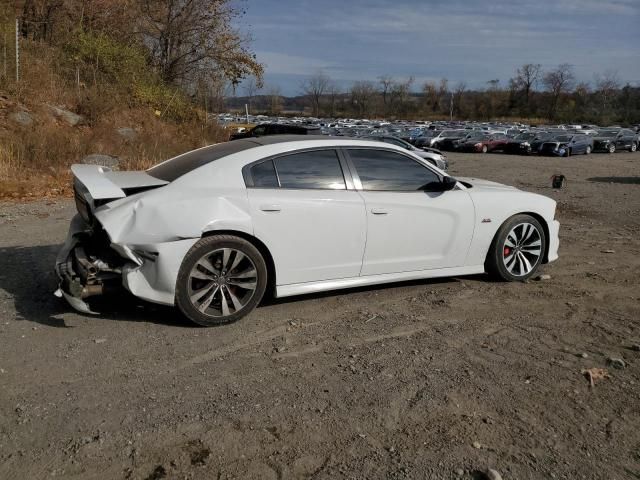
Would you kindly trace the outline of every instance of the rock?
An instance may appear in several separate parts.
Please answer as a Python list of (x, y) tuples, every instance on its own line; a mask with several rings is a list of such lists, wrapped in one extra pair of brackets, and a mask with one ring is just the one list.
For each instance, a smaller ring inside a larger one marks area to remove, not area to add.
[(551, 275), (547, 274), (541, 274), (543, 275), (539, 275), (533, 280), (538, 281), (542, 281), (549, 280), (551, 279)]
[(640, 344), (633, 344), (631, 348), (633, 351), (640, 352)]
[(478, 449), (482, 448), (482, 446), (478, 441), (474, 441), (472, 445), (474, 448)]
[(580, 357), (585, 359), (588, 358), (588, 354), (584, 352), (580, 354)]
[(116, 128), (116, 132), (119, 136), (128, 141), (132, 141), (135, 140), (138, 134), (137, 133), (133, 128), (127, 127)]
[(91, 154), (84, 157), (81, 161), (81, 163), (91, 165), (96, 165), (105, 166), (113, 169), (117, 169), (119, 164), (119, 158), (108, 155), (102, 154)]
[(615, 250), (610, 249), (609, 249), (602, 250), (602, 253), (609, 254), (614, 254), (615, 252)]
[(286, 347), (282, 346), (278, 347), (277, 346), (276, 351), (277, 353), (281, 353), (285, 351), (286, 349)]
[(59, 119), (62, 120), (71, 126), (77, 126), (86, 123), (85, 117), (60, 107), (53, 106), (49, 106), (54, 116)]
[(99, 338), (101, 339), (96, 339), (93, 341), (97, 344), (105, 343), (107, 341), (106, 338)]
[(487, 479), (488, 480), (502, 480), (502, 478), (501, 474), (497, 471), (493, 469), (488, 469), (485, 475)]
[(623, 359), (612, 357), (611, 357), (607, 359), (608, 364), (613, 367), (618, 369), (622, 369), (626, 368), (626, 363)]
[(28, 113), (24, 111), (19, 111), (21, 112), (16, 112), (9, 115), (10, 120), (23, 126), (29, 126), (33, 124), (33, 120), (32, 116)]
[(460, 468), (455, 471), (456, 476), (461, 477), (464, 475), (464, 470)]

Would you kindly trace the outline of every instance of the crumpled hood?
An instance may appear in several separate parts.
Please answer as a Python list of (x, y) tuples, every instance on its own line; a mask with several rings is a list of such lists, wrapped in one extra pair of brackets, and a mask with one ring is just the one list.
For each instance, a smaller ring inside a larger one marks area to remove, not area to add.
[(481, 190), (485, 191), (506, 190), (519, 190), (515, 187), (487, 180), (469, 177), (455, 177), (460, 181), (466, 183), (471, 184), (473, 187), (472, 191), (476, 191)]

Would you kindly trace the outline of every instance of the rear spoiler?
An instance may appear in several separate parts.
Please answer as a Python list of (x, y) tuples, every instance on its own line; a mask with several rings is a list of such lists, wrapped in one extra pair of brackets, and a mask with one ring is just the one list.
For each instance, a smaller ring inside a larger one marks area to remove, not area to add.
[(112, 171), (109, 167), (94, 165), (75, 164), (71, 166), (71, 170), (76, 180), (84, 186), (93, 200), (99, 200), (123, 198), (127, 196), (126, 189), (141, 189), (157, 187), (168, 184), (169, 182), (153, 177), (142, 171)]

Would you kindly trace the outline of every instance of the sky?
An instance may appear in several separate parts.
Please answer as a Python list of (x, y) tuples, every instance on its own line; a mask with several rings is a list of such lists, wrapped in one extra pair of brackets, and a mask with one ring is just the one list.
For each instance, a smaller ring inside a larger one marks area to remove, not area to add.
[(399, 80), (414, 76), (417, 88), (427, 81), (448, 78), (451, 84), (463, 81), (470, 88), (485, 88), (488, 80), (498, 78), (505, 87), (517, 67), (526, 63), (538, 63), (548, 70), (564, 62), (573, 65), (578, 80), (592, 82), (597, 74), (615, 71), (622, 82), (640, 85), (640, 0), (283, 0), (238, 0), (247, 13), (239, 21), (239, 27), (253, 36), (252, 48), (265, 68), (265, 89), (277, 85), (285, 95), (300, 95), (302, 81), (320, 70), (346, 89), (356, 80), (375, 80), (382, 75), (390, 75)]

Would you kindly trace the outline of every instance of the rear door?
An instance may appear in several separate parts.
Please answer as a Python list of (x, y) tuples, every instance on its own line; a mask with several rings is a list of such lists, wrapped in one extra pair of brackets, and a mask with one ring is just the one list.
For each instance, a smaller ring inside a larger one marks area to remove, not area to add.
[(366, 215), (364, 202), (360, 194), (346, 185), (352, 187), (351, 178), (344, 175), (343, 164), (335, 149), (316, 149), (297, 152), (261, 161), (246, 167), (244, 172), (255, 235), (265, 243), (273, 256), (276, 269), (276, 281), (278, 285), (284, 285), (334, 279), (357, 277), (360, 272), (366, 237)]
[(421, 162), (400, 152), (380, 149), (346, 149), (356, 186), (365, 200), (367, 220), (367, 240), (361, 275), (370, 275), (406, 272), (453, 267), (464, 265), (473, 234), (475, 219), (474, 205), (466, 190), (456, 189), (447, 192), (431, 193), (420, 190), (421, 185), (440, 180), (440, 176)]

